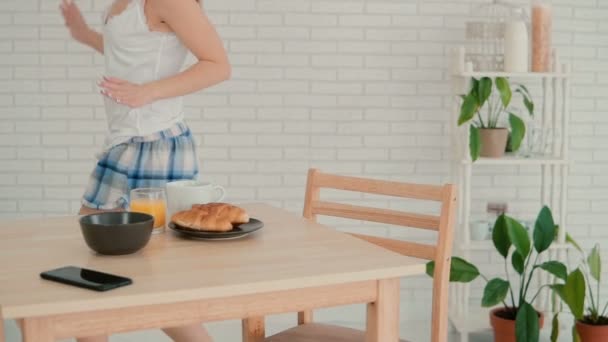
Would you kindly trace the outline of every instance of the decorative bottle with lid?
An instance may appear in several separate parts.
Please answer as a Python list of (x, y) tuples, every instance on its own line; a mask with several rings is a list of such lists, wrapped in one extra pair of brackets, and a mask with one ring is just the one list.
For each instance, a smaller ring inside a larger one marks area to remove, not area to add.
[(552, 53), (552, 7), (547, 1), (535, 0), (532, 5), (532, 71), (537, 72), (550, 72), (552, 65), (551, 57)]

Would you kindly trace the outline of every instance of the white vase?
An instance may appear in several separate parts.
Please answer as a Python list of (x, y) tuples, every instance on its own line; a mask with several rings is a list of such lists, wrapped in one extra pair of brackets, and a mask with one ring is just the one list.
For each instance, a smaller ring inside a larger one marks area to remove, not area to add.
[(526, 25), (523, 21), (517, 21), (513, 22), (505, 23), (504, 63), (505, 71), (508, 72), (524, 73), (529, 71), (529, 42), (528, 31)]

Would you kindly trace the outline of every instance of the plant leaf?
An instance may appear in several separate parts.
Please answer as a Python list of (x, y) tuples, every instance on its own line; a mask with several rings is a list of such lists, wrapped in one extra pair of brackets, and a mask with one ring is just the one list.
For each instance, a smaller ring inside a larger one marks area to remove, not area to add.
[(507, 229), (508, 234), (511, 242), (514, 246), (518, 253), (525, 259), (528, 257), (531, 248), (530, 244), (530, 239), (526, 230), (519, 222), (514, 219), (510, 217), (506, 217)]
[(483, 106), (490, 96), (492, 92), (492, 79), (488, 77), (484, 77), (479, 80), (477, 88), (478, 104), (480, 108), (483, 107)]
[(523, 274), (524, 270), (524, 263), (525, 261), (523, 257), (516, 251), (512, 254), (512, 265), (519, 275)]
[(496, 86), (500, 94), (501, 100), (504, 107), (507, 108), (509, 105), (511, 101), (512, 97), (512, 93), (510, 85), (508, 79), (503, 77), (497, 77), (495, 81)]
[(555, 284), (550, 286), (553, 291), (557, 293), (562, 300), (570, 309), (573, 315), (577, 319), (582, 319), (584, 312), (584, 306), (586, 289), (584, 276), (581, 270), (577, 269), (568, 276), (565, 284)]
[(497, 219), (494, 226), (492, 234), (492, 239), (495, 247), (499, 253), (506, 259), (509, 253), (509, 250), (511, 246), (511, 241), (508, 234), (507, 224), (505, 215), (500, 215)]
[[(479, 271), (477, 267), (463, 259), (458, 257), (452, 257), (450, 267), (450, 282), (457, 282), (466, 283), (470, 282), (474, 280), (480, 275)], [(432, 261), (426, 264), (426, 274), (433, 278), (434, 275), (435, 263), (436, 262)]]
[(583, 251), (579, 244), (575, 241), (569, 233), (566, 233), (566, 242), (572, 245), (576, 249), (580, 252), (582, 253)]
[(555, 313), (552, 320), (552, 326), (550, 340), (551, 342), (555, 342), (558, 340), (559, 336), (559, 313)]
[(469, 121), (474, 117), (476, 113), (479, 108), (476, 95), (474, 93), (470, 93), (465, 97), (461, 106), (460, 115), (458, 121), (458, 125), (460, 126)]
[(549, 248), (555, 238), (556, 229), (551, 210), (545, 205), (541, 210), (536, 220), (533, 234), (534, 244), (535, 250), (539, 253), (541, 253)]
[(516, 88), (516, 92), (521, 94), (522, 95), (524, 104), (527, 109), (530, 116), (534, 118), (534, 112), (535, 106), (532, 100), (532, 98), (531, 94), (525, 85), (521, 84), (519, 84), (517, 90)]
[(518, 309), (515, 325), (516, 335), (516, 342), (539, 342), (539, 318), (537, 313), (531, 305), (524, 301)]
[(597, 281), (600, 282), (601, 276), (601, 258), (600, 254), (599, 245), (596, 244), (589, 255), (587, 260), (589, 267), (591, 276)]
[(533, 117), (534, 117), (534, 113), (535, 107), (534, 103), (527, 97), (524, 97), (523, 100), (524, 104), (528, 111), (530, 116)]
[(496, 278), (489, 281), (485, 286), (482, 301), (482, 307), (491, 307), (496, 305), (500, 303), (505, 299), (509, 289), (510, 283), (500, 278)]
[(481, 146), (481, 139), (479, 129), (473, 125), (471, 125), (470, 130), (470, 139), (469, 144), (470, 154), (472, 161), (475, 161), (479, 158)]
[(523, 94), (521, 95), (528, 95), (526, 96), (531, 97), (531, 95), (527, 87), (523, 84), (518, 84), (518, 88), (517, 91), (521, 93)]
[(550, 273), (558, 278), (563, 280), (566, 281), (568, 276), (567, 271), (567, 267), (562, 263), (558, 261), (548, 261), (544, 263), (534, 267), (538, 267)]
[(511, 128), (510, 145), (511, 151), (515, 152), (519, 149), (524, 138), (526, 133), (526, 127), (522, 119), (512, 113), (509, 113), (509, 120)]

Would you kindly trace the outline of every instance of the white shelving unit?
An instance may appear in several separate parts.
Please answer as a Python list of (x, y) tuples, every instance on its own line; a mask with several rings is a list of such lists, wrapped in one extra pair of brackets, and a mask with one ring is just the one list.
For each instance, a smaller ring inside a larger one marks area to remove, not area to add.
[[(458, 95), (466, 92), (471, 78), (494, 77), (503, 77), (531, 86), (539, 85), (542, 90), (542, 97), (535, 97), (534, 101), (541, 110), (536, 112), (536, 119), (540, 121), (543, 127), (550, 127), (553, 135), (549, 153), (545, 155), (526, 158), (512, 153), (498, 159), (480, 158), (476, 162), (471, 161), (468, 145), (469, 127), (455, 127), (460, 108), (460, 102), (455, 99), (451, 124), (454, 151), (453, 180), (459, 187), (459, 206), (458, 225), (454, 247), (455, 254), (470, 260), (473, 253), (486, 251), (493, 253), (494, 247), (491, 240), (481, 241), (471, 241), (470, 236), (472, 180), (474, 168), (509, 166), (536, 166), (540, 168), (541, 180), (538, 188), (541, 201), (538, 206), (547, 205), (552, 209), (557, 224), (564, 228), (566, 220), (569, 161), (568, 149), (569, 143), (570, 107), (570, 70), (568, 64), (556, 64), (552, 73), (527, 73), (477, 72), (465, 71), (465, 65), (454, 64), (452, 70), (453, 95)], [(490, 328), (489, 321), (489, 309), (481, 308), (479, 304), (470, 303), (470, 284), (454, 284), (451, 288), (450, 320), (461, 336), (461, 342), (467, 342), (470, 333)], [(565, 241), (566, 227), (559, 231), (558, 240), (548, 253), (552, 258), (565, 259), (565, 251), (568, 247)], [(538, 298), (535, 304), (537, 308), (546, 311), (550, 308), (550, 297), (546, 295)], [(537, 281), (549, 281), (549, 275), (538, 273)], [(496, 265), (503, 269), (503, 263)], [(455, 54), (454, 60), (459, 60)]]

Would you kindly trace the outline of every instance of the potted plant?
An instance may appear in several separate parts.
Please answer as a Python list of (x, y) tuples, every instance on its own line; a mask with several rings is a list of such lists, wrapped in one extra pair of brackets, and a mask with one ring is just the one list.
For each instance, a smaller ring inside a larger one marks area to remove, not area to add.
[[(499, 304), (503, 304), (490, 312), (490, 321), (493, 328), (495, 341), (500, 342), (539, 342), (539, 332), (544, 322), (544, 315), (533, 308), (532, 304), (540, 293), (548, 288), (550, 284), (541, 286), (534, 294), (530, 288), (531, 281), (536, 272), (545, 271), (561, 277), (567, 273), (566, 266), (557, 261), (546, 261), (539, 264), (539, 256), (550, 248), (555, 239), (557, 229), (551, 211), (548, 207), (544, 207), (539, 213), (535, 222), (532, 240), (521, 222), (503, 214), (497, 219), (493, 229), (492, 240), (496, 250), (504, 260), (505, 278), (496, 278), (490, 279), (481, 273), (476, 266), (461, 258), (452, 258), (451, 265), (450, 281), (466, 283), (471, 282), (480, 277), (486, 282), (481, 303), (482, 307), (493, 307)], [(434, 268), (434, 262), (429, 262), (427, 266), (427, 274), (432, 276)], [(508, 271), (509, 263), (517, 275), (516, 279), (511, 279)], [(515, 287), (515, 281), (519, 286)]]
[[(458, 122), (459, 127), (465, 124), (470, 124), (469, 143), (470, 154), (473, 161), (477, 160), (479, 156), (496, 158), (503, 156), (507, 149), (514, 152), (518, 150), (526, 132), (524, 121), (509, 109), (514, 91), (522, 95), (524, 105), (532, 117), (534, 112), (534, 105), (529, 92), (525, 86), (519, 85), (513, 91), (508, 79), (503, 77), (497, 77), (494, 81), (487, 76), (478, 80), (473, 77), (469, 93), (461, 96), (462, 100)], [(502, 127), (502, 116), (508, 114), (508, 121), (509, 127)], [(492, 96), (494, 84), (500, 96)]]
[[(593, 342), (608, 341), (608, 315), (607, 317), (608, 303), (601, 302), (601, 293), (600, 289), (601, 279), (601, 261), (599, 245), (596, 245), (587, 257), (581, 248), (572, 238), (568, 237), (568, 242), (572, 244), (581, 255), (581, 263), (579, 267), (564, 278), (565, 283), (551, 286), (562, 300), (569, 308), (575, 319), (575, 325), (573, 331), (573, 340), (578, 340), (584, 342)], [(554, 318), (554, 326), (558, 326), (557, 315)], [(555, 334), (555, 341), (557, 338), (557, 334)]]

